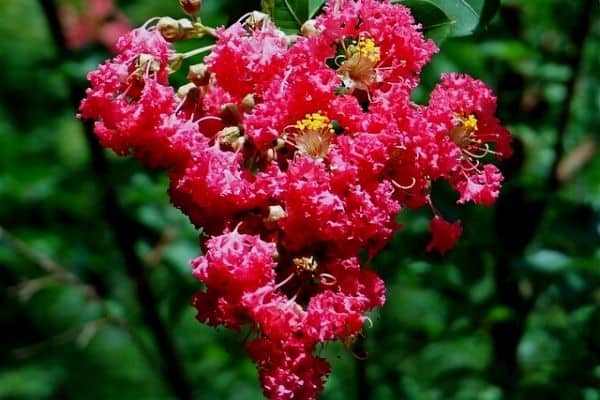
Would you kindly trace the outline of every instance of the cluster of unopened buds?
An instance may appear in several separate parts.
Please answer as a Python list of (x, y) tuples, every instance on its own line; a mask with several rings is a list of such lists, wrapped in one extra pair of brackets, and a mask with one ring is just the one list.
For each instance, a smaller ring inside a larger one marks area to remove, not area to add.
[[(458, 193), (458, 203), (492, 204), (498, 196), (502, 175), (489, 160), (510, 155), (510, 135), (494, 116), (497, 101), (487, 85), (464, 74), (448, 73), (434, 89), (426, 106), (413, 103), (410, 92), (419, 84), (420, 71), (438, 49), (432, 41), (425, 39), (407, 7), (378, 0), (330, 0), (320, 16), (304, 25), (301, 36), (286, 36), (265, 14), (253, 12), (227, 28), (209, 29), (197, 17), (199, 1), (180, 1), (191, 18), (180, 20), (164, 18), (153, 20), (119, 39), (117, 56), (88, 75), (91, 86), (80, 107), (81, 117), (95, 120), (95, 132), (103, 145), (122, 155), (132, 153), (147, 166), (169, 169), (171, 201), (200, 229), (203, 255), (192, 261), (193, 273), (205, 286), (193, 299), (200, 321), (211, 325), (251, 331), (245, 347), (258, 368), (265, 395), (271, 399), (314, 399), (322, 389), (330, 365), (316, 353), (322, 344), (337, 340), (350, 346), (368, 320), (366, 313), (385, 302), (385, 286), (377, 274), (363, 265), (387, 244), (399, 226), (396, 219), (401, 210), (428, 207), (432, 214), (429, 249), (443, 253), (453, 247), (461, 233), (460, 221), (447, 222), (432, 204), (432, 182), (445, 179)], [(207, 35), (215, 36), (216, 44), (177, 54), (170, 42)], [(186, 66), (189, 83), (177, 89), (169, 85), (169, 74)], [(190, 65), (188, 59), (210, 51), (201, 64)]]

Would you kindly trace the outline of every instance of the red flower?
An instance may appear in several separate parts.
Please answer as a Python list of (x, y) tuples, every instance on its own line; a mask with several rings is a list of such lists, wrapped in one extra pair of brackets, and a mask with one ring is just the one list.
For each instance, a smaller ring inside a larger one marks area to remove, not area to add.
[(432, 236), (431, 240), (426, 248), (427, 251), (431, 251), (435, 250), (439, 251), (442, 255), (455, 246), (462, 233), (462, 227), (460, 221), (456, 221), (451, 223), (443, 219), (438, 215), (435, 215), (431, 221), (429, 226)]
[(323, 378), (330, 373), (330, 366), (324, 359), (314, 356), (299, 343), (276, 342), (266, 338), (258, 338), (247, 342), (246, 347), (251, 357), (257, 364), (264, 393), (271, 400), (289, 400), (298, 399), (315, 400), (323, 388), (324, 383)]
[(206, 254), (192, 261), (194, 276), (203, 281), (207, 287), (207, 291), (197, 294), (194, 299), (194, 304), (198, 310), (198, 319), (213, 325), (222, 324), (233, 329), (238, 329), (240, 325), (251, 322), (251, 307), (246, 306), (242, 300), (246, 296), (260, 290), (265, 286), (272, 285), (275, 277), (274, 266), (275, 244), (262, 241), (258, 236), (245, 235), (235, 231), (210, 239), (206, 244)]
[(272, 77), (282, 71), (288, 47), (288, 40), (283, 32), (279, 31), (271, 22), (266, 23), (259, 29), (252, 29), (248, 20), (244, 24), (236, 23), (225, 29), (221, 28), (217, 30), (218, 39), (212, 53), (205, 60), (210, 69), (215, 75), (219, 85), (240, 101), (248, 94), (262, 93), (271, 82)]
[[(356, 89), (369, 91), (375, 100), (380, 96), (384, 96), (390, 85), (410, 83), (413, 88), (419, 81), (418, 75), (423, 67), (438, 49), (433, 41), (425, 39), (408, 8), (388, 1), (366, 0), (339, 0), (327, 2), (324, 15), (317, 18), (316, 25), (322, 32), (322, 36), (342, 49), (343, 56), (335, 59), (339, 67), (337, 71), (345, 86), (351, 90)], [(378, 88), (382, 92), (374, 92)]]
[[(483, 162), (487, 156), (507, 157), (510, 153), (509, 135), (494, 116), (496, 99), (486, 85), (465, 75), (445, 74), (425, 107), (411, 102), (411, 92), (418, 82), (421, 69), (437, 49), (432, 41), (426, 40), (406, 7), (376, 0), (331, 0), (315, 23), (316, 31), (309, 36), (290, 40), (258, 13), (228, 28), (217, 30), (218, 41), (205, 66), (195, 64), (187, 84), (176, 93), (169, 85), (170, 60), (180, 60), (159, 33), (141, 28), (118, 40), (118, 55), (88, 75), (91, 85), (80, 109), (82, 117), (96, 119), (95, 130), (102, 144), (120, 154), (132, 152), (147, 165), (169, 167), (171, 201), (202, 231), (201, 242), (205, 253), (192, 261), (193, 273), (206, 287), (193, 298), (200, 322), (237, 330), (246, 325), (254, 335), (247, 343), (248, 352), (257, 365), (265, 395), (272, 399), (316, 399), (330, 366), (314, 354), (318, 344), (334, 340), (350, 344), (361, 331), (369, 311), (385, 302), (385, 288), (379, 275), (359, 265), (358, 256), (365, 251), (370, 258), (385, 246), (399, 227), (395, 219), (401, 209), (431, 205), (432, 182), (444, 178), (460, 193), (459, 204), (469, 201), (489, 205), (497, 198), (502, 176), (494, 165)], [(436, 214), (429, 225), (433, 236), (426, 249), (444, 253), (454, 246), (462, 231), (460, 222), (449, 223)]]
[(167, 62), (172, 53), (168, 43), (156, 32), (150, 32), (144, 29), (138, 29), (119, 39), (117, 46), (120, 54), (87, 75), (92, 87), (86, 90), (86, 97), (80, 105), (80, 117), (96, 119), (94, 130), (103, 146), (113, 149), (116, 153), (124, 155), (133, 150), (151, 166), (169, 164), (169, 156), (163, 153), (169, 149), (168, 135), (176, 134), (177, 129), (168, 129), (163, 123), (163, 117), (174, 113), (176, 108), (174, 89), (167, 85)]
[(268, 73), (271, 78), (270, 85), (258, 96), (261, 100), (247, 116), (244, 121), (248, 136), (257, 148), (261, 150), (273, 145), (273, 141), (280, 139), (285, 140), (286, 133), (292, 128), (308, 114), (319, 113), (328, 116), (333, 108), (332, 102), (335, 97), (335, 90), (338, 85), (338, 79), (334, 71), (326, 65), (322, 53), (326, 52), (328, 56), (334, 56), (333, 50), (318, 38), (300, 38), (288, 52), (282, 70)]
[(437, 139), (440, 143), (451, 144), (461, 152), (456, 159), (453, 168), (447, 172), (450, 182), (460, 193), (459, 203), (470, 201), (486, 205), (492, 204), (498, 196), (502, 176), (495, 166), (483, 163), (487, 156), (502, 158), (511, 156), (510, 135), (494, 115), (496, 110), (496, 98), (485, 84), (466, 75), (453, 74), (443, 74), (441, 83), (433, 90), (427, 111), (428, 119), (432, 122), (437, 133)]

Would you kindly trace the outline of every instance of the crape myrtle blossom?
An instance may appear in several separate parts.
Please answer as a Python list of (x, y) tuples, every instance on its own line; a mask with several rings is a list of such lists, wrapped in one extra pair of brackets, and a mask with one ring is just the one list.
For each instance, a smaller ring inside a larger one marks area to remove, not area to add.
[[(227, 28), (202, 28), (216, 37), (216, 45), (178, 54), (171, 48), (172, 32), (161, 31), (160, 23), (133, 30), (118, 42), (118, 54), (87, 76), (91, 85), (79, 109), (82, 117), (95, 120), (95, 131), (102, 145), (122, 155), (132, 153), (148, 166), (168, 168), (170, 200), (201, 230), (202, 255), (191, 261), (193, 274), (205, 286), (192, 298), (200, 322), (251, 333), (245, 344), (258, 369), (265, 395), (271, 399), (316, 399), (331, 368), (317, 353), (323, 344), (335, 340), (350, 346), (361, 333), (369, 311), (385, 304), (384, 282), (366, 264), (385, 246), (400, 227), (396, 219), (400, 212), (425, 206), (432, 210), (430, 251), (448, 252), (457, 242), (462, 231), (460, 221), (449, 222), (435, 209), (432, 182), (446, 179), (459, 193), (458, 203), (492, 204), (498, 195), (502, 175), (489, 159), (510, 156), (510, 136), (495, 117), (495, 97), (482, 82), (460, 74), (445, 74), (426, 105), (414, 104), (409, 95), (418, 84), (420, 71), (438, 48), (424, 37), (408, 8), (385, 1), (365, 0), (333, 0), (326, 3), (323, 14), (308, 23), (305, 36), (286, 36), (263, 14), (254, 12)], [(178, 88), (170, 86), (169, 75), (186, 64), (189, 83)], [(189, 58), (212, 49), (203, 63), (187, 65)], [(187, 36), (197, 32), (192, 24)]]
[(462, 227), (460, 221), (455, 221), (453, 224), (445, 220), (438, 215), (436, 215), (430, 222), (430, 231), (432, 232), (432, 236), (431, 240), (427, 246), (427, 250), (430, 251), (434, 249), (438, 250), (441, 254), (445, 254), (449, 250), (455, 246), (462, 232)]
[(335, 59), (338, 74), (348, 89), (361, 89), (369, 91), (377, 88), (384, 90), (390, 85), (409, 81), (414, 88), (419, 80), (419, 74), (423, 66), (428, 63), (437, 48), (431, 40), (425, 40), (408, 8), (375, 0), (338, 0), (328, 2), (322, 15), (317, 19), (315, 24), (327, 41), (336, 45), (340, 53)]
[(175, 111), (177, 104), (173, 88), (168, 85), (168, 60), (175, 53), (157, 31), (151, 32), (143, 28), (137, 28), (120, 38), (117, 43), (118, 55), (87, 75), (91, 86), (86, 92), (86, 97), (82, 102), (80, 108), (81, 117), (95, 119), (94, 130), (103, 146), (110, 148), (118, 154), (124, 155), (132, 150), (150, 165), (169, 165), (170, 161), (164, 159), (170, 151), (164, 152), (164, 147), (170, 148), (169, 138), (174, 132), (173, 127), (164, 120)]
[(439, 141), (452, 143), (461, 153), (455, 165), (448, 174), (448, 181), (460, 193), (459, 203), (470, 201), (485, 205), (492, 205), (498, 196), (503, 177), (497, 167), (484, 161), (488, 155), (503, 158), (510, 156), (512, 152), (510, 145), (510, 135), (494, 115), (496, 108), (496, 99), (491, 90), (482, 82), (463, 74), (451, 73), (442, 75), (442, 80), (433, 90), (427, 110), (427, 116), (434, 126)]
[(271, 82), (272, 75), (283, 70), (283, 65), (287, 56), (288, 38), (272, 24), (266, 24), (263, 29), (251, 30), (250, 20), (244, 24), (237, 22), (226, 29), (222, 28), (216, 29), (219, 39), (211, 55), (205, 57), (205, 62), (214, 75), (220, 86), (236, 98), (240, 100), (249, 93), (262, 93)]

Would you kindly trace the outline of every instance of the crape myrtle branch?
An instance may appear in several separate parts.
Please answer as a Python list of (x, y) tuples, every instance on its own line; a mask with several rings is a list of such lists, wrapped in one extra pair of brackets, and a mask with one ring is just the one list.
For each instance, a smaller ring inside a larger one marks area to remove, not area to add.
[[(265, 395), (271, 399), (316, 399), (331, 366), (314, 352), (320, 344), (336, 340), (350, 346), (360, 334), (368, 312), (385, 302), (385, 287), (378, 274), (359, 263), (359, 253), (366, 252), (370, 258), (380, 251), (398, 230), (397, 214), (424, 207), (430, 208), (432, 238), (426, 249), (444, 253), (453, 247), (462, 233), (460, 221), (448, 222), (435, 207), (431, 183), (445, 179), (458, 193), (457, 203), (493, 204), (498, 196), (503, 176), (491, 160), (510, 156), (510, 135), (495, 116), (496, 98), (484, 83), (461, 73), (444, 74), (425, 105), (414, 104), (409, 95), (419, 83), (421, 70), (439, 49), (423, 35), (408, 8), (381, 0), (339, 0), (327, 2), (321, 15), (305, 24), (302, 36), (286, 36), (264, 13), (252, 12), (228, 27), (208, 28), (197, 17), (198, 9), (186, 10), (190, 19), (155, 18), (118, 40), (118, 54), (87, 75), (90, 85), (80, 107), (80, 117), (95, 120), (94, 130), (102, 145), (121, 155), (133, 154), (148, 167), (168, 169), (170, 199), (202, 232), (200, 243), (203, 255), (191, 261), (193, 274), (206, 286), (193, 299), (200, 322), (237, 330), (250, 326), (246, 348), (258, 368)], [(170, 43), (207, 35), (217, 38), (213, 45), (178, 54)], [(188, 83), (177, 88), (170, 85), (170, 73), (186, 67)], [(189, 58), (210, 51), (203, 63), (189, 64)]]

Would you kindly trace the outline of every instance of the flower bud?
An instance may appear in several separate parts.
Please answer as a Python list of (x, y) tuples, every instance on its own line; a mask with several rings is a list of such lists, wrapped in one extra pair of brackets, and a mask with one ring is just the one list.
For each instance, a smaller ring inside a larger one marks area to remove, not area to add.
[(235, 126), (229, 126), (219, 131), (217, 135), (221, 144), (229, 145), (234, 150), (238, 150), (243, 146), (245, 142), (245, 138), (241, 132), (240, 128)]
[(191, 82), (192, 82), (198, 86), (206, 86), (209, 82), (210, 78), (210, 74), (207, 66), (203, 63), (198, 63), (200, 64), (195, 64), (190, 66), (187, 78)]
[(168, 65), (170, 72), (173, 72), (179, 70), (183, 64), (184, 59), (182, 55), (178, 53), (168, 59)]
[(202, 4), (202, 0), (179, 0), (179, 3), (183, 11), (188, 15), (193, 17), (197, 15), (200, 10)]
[(267, 217), (265, 218), (265, 222), (275, 222), (283, 218), (287, 217), (287, 214), (281, 205), (273, 205), (269, 207), (269, 213)]
[(220, 116), (224, 124), (230, 126), (235, 126), (240, 124), (241, 120), (241, 115), (240, 111), (235, 103), (226, 103), (221, 106)]
[(170, 17), (161, 17), (157, 23), (156, 28), (161, 34), (165, 40), (169, 42), (173, 42), (180, 39), (183, 35), (183, 30), (178, 21)]
[(190, 32), (194, 30), (194, 23), (188, 19), (186, 18), (182, 18), (177, 20), (181, 29), (186, 33)]
[(312, 19), (305, 21), (301, 28), (301, 32), (303, 36), (308, 37), (312, 37), (317, 36), (321, 33), (319, 29), (317, 29), (315, 22), (317, 22), (313, 19)]
[(188, 83), (178, 88), (177, 92), (176, 94), (179, 99), (184, 99), (192, 92), (194, 92), (198, 90), (198, 89), (194, 83)]
[[(263, 217), (263, 222), (268, 229), (277, 229), (277, 221), (287, 217), (287, 214), (283, 207), (279, 205), (272, 205), (268, 207), (268, 214), (264, 219)], [(278, 259), (279, 254), (275, 255)]]
[(253, 11), (248, 17), (246, 21), (246, 25), (252, 30), (259, 30), (266, 26), (270, 22), (270, 18), (268, 14), (261, 12), (257, 11)]
[(170, 17), (161, 17), (157, 23), (156, 28), (167, 42), (174, 42), (180, 40), (192, 38), (198, 36), (193, 22), (186, 18), (176, 20)]
[(244, 112), (249, 112), (252, 110), (255, 105), (255, 96), (252, 92), (243, 97), (241, 104)]
[(136, 62), (136, 66), (140, 71), (149, 72), (158, 72), (160, 69), (160, 64), (153, 55), (147, 54), (142, 52), (137, 58)]

